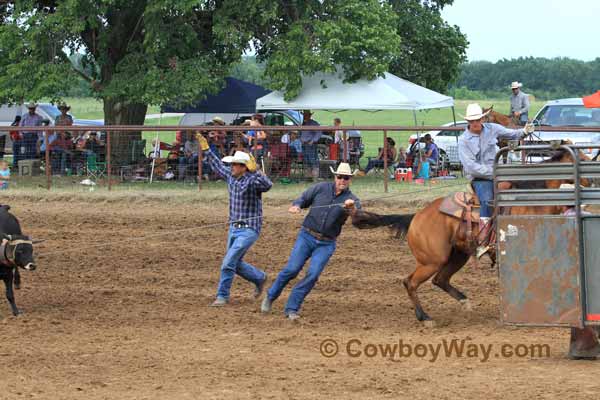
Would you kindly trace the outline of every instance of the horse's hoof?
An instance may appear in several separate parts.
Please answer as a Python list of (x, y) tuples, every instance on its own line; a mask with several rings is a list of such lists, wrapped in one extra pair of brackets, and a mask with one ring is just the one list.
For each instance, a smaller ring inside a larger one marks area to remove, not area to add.
[(425, 320), (424, 322), (423, 320), (423, 325), (427, 328), (435, 328), (436, 324), (434, 320)]
[(464, 299), (459, 301), (463, 310), (463, 311), (470, 312), (473, 310), (472, 304), (471, 303), (469, 299)]

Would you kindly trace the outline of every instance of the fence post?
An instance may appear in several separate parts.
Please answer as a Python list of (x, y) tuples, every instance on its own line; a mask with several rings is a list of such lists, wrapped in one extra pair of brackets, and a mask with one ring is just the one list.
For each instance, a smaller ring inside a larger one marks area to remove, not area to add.
[(107, 146), (106, 153), (107, 168), (108, 186), (108, 190), (110, 191), (112, 190), (111, 173), (112, 168), (111, 155), (111, 131), (107, 131), (106, 146)]
[(48, 132), (44, 131), (43, 133), (45, 148), (45, 160), (46, 166), (45, 171), (46, 169), (47, 186), (47, 190), (51, 190), (51, 171), (50, 155), (49, 148), (49, 141)]
[(199, 145), (198, 152), (198, 191), (201, 191), (202, 173), (203, 155), (203, 151), (201, 147)]
[(384, 160), (383, 158), (384, 164), (384, 190), (386, 194), (388, 191), (388, 178), (389, 180), (388, 171), (388, 161), (387, 154), (388, 156), (387, 149), (387, 131), (385, 130), (383, 131), (384, 135), (383, 154)]
[(347, 137), (347, 133), (345, 129), (343, 132), (343, 162), (348, 162), (347, 157)]

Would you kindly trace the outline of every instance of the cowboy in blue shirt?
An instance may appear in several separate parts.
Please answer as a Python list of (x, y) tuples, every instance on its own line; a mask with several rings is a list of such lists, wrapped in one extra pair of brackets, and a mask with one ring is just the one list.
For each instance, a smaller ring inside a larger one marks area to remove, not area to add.
[[(215, 301), (210, 305), (215, 306), (225, 306), (228, 302), (233, 279), (236, 273), (255, 285), (255, 298), (260, 297), (268, 275), (263, 271), (243, 261), (243, 257), (258, 238), (260, 233), (262, 222), (262, 193), (267, 192), (272, 186), (271, 180), (260, 172), (256, 174), (256, 164), (247, 153), (239, 151), (232, 156), (224, 157), (222, 162), (210, 148), (206, 139), (202, 135), (198, 135), (199, 145), (206, 155), (208, 162), (214, 171), (228, 182), (230, 203), (229, 210), (229, 217), (230, 227), (228, 236), (227, 251), (222, 263), (220, 280)], [(230, 163), (231, 167), (224, 166), (223, 162)]]
[(306, 262), (310, 257), (310, 264), (304, 278), (297, 283), (292, 290), (285, 308), (285, 315), (293, 321), (299, 318), (298, 313), (305, 298), (311, 291), (336, 248), (336, 241), (347, 218), (361, 206), (359, 200), (349, 189), (353, 175), (348, 163), (341, 163), (336, 171), (331, 170), (335, 175), (335, 181), (316, 184), (305, 191), (298, 199), (294, 201), (289, 209), (289, 213), (298, 214), (300, 209), (311, 208), (303, 223), (287, 264), (279, 274), (267, 293), (261, 305), (261, 311), (265, 313), (270, 312), (272, 304), (280, 295), (285, 286), (300, 273)]

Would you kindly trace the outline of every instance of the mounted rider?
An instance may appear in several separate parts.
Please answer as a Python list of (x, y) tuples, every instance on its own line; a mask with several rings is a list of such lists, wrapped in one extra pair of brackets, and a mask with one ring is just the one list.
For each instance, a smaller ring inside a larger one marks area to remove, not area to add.
[(511, 87), (512, 93), (510, 100), (511, 106), (510, 113), (510, 117), (517, 121), (519, 125), (524, 126), (528, 121), (528, 114), (530, 106), (529, 96), (525, 93), (521, 91), (522, 83), (516, 81), (511, 83)]
[[(508, 129), (501, 125), (493, 123), (483, 123), (482, 120), (489, 111), (484, 113), (479, 104), (468, 104), (464, 118), (468, 123), (467, 127), (459, 140), (459, 157), (464, 169), (465, 176), (470, 182), (480, 202), (480, 217), (479, 226), (480, 232), (487, 229), (492, 215), (492, 209), (490, 205), (494, 198), (493, 169), (495, 157), (498, 150), (497, 143), (498, 138), (517, 140), (527, 136), (534, 132), (533, 124), (526, 124), (524, 128), (516, 129)], [(477, 257), (481, 257), (489, 248), (481, 246), (477, 250)]]

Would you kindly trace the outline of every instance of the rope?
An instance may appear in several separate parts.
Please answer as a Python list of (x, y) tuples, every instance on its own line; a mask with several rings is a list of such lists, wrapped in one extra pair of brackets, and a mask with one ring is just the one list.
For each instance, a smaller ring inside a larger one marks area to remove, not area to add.
[[(129, 238), (116, 241), (109, 241), (101, 243), (91, 244), (86, 244), (86, 249), (93, 248), (107, 247), (116, 244), (135, 242), (157, 237), (170, 236), (177, 234), (199, 230), (209, 229), (229, 225), (233, 222), (223, 222), (198, 226), (168, 231), (155, 234), (151, 234), (143, 236)], [(365, 200), (361, 200), (361, 203), (365, 203), (390, 198), (421, 193), (444, 188), (464, 186), (464, 181), (459, 184), (442, 185), (425, 189), (398, 193), (370, 198)], [(251, 217), (235, 221), (236, 222), (247, 222), (255, 219), (266, 218), (273, 218), (285, 215), (289, 212), (287, 210), (268, 215)], [(43, 253), (37, 256), (43, 258), (51, 255), (71, 253), (72, 252), (79, 252), (80, 248), (74, 248), (69, 250), (63, 250), (52, 252)], [(330, 208), (339, 206), (343, 206), (343, 203), (336, 203), (328, 205), (311, 207), (311, 209), (326, 208)]]

